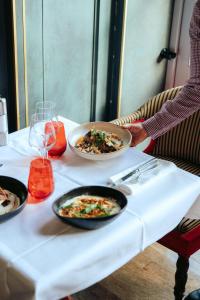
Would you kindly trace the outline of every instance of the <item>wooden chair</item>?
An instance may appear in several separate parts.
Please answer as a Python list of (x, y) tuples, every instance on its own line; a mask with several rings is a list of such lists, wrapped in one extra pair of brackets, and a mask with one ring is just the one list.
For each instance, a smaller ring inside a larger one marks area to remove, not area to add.
[[(174, 162), (179, 167), (196, 175), (200, 175), (200, 115), (200, 111), (198, 111), (162, 136), (157, 139), (151, 155)], [(189, 266), (189, 259), (191, 255), (200, 249), (200, 220), (193, 220), (184, 218), (176, 228), (161, 239), (158, 242), (164, 246), (174, 251), (178, 254), (178, 258), (176, 266), (177, 268), (175, 276), (175, 285), (174, 290), (175, 300), (179, 300), (183, 299), (187, 277), (187, 273)], [(168, 100), (174, 101), (173, 100), (177, 94), (181, 91), (181, 87), (171, 89), (167, 90), (157, 95), (150, 99), (135, 112), (131, 114), (112, 121), (114, 124), (122, 125), (126, 123), (130, 123), (136, 120), (149, 118), (159, 111), (163, 103)]]

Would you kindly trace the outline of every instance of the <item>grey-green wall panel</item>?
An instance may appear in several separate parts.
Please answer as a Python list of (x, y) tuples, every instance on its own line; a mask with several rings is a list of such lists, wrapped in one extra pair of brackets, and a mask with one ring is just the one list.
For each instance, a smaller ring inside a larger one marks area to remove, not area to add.
[(163, 87), (165, 78), (166, 62), (164, 59), (159, 65), (156, 61), (161, 49), (168, 46), (169, 33), (170, 29), (172, 8), (173, 0), (168, 1), (158, 0), (151, 1), (143, 0), (128, 0), (126, 36), (125, 43), (124, 72), (123, 73), (121, 107), (121, 115), (125, 115), (135, 110), (147, 100), (151, 96), (159, 92)]
[(81, 123), (89, 120), (90, 114), (91, 82), (92, 48), (93, 26), (94, 0), (89, 0), (85, 1), (79, 0), (61, 0), (57, 1), (51, 0), (46, 0), (44, 3), (44, 48), (45, 70), (45, 99), (56, 100), (58, 113), (68, 118)]
[(19, 101), (19, 107), (20, 123), (20, 127), (23, 128), (26, 126), (26, 106), (25, 95), (24, 74), (24, 50), (23, 45), (24, 35), (23, 28), (23, 11), (22, 0), (16, 0), (16, 20), (17, 24), (16, 28), (17, 34), (17, 50), (18, 68), (17, 73), (18, 71), (18, 81)]
[[(91, 95), (92, 58), (94, 14), (94, 0), (32, 0), (16, 0), (17, 16), (19, 79), (19, 92), (21, 128), (26, 127), (26, 120), (25, 115), (26, 111), (25, 82), (25, 68), (27, 71), (27, 83), (28, 103), (29, 123), (31, 114), (35, 111), (35, 102), (43, 99), (43, 92), (45, 100), (51, 100), (56, 102), (57, 109), (57, 113), (80, 123), (90, 121)], [(98, 120), (102, 119), (104, 113), (106, 98), (107, 66), (111, 0), (101, 0), (100, 7), (99, 44), (96, 108), (96, 114)], [(22, 3), (25, 3), (25, 31), (23, 31), (23, 8)], [(24, 40), (25, 42), (26, 50), (25, 65), (24, 63)], [(26, 39), (23, 40), (24, 34), (26, 32)], [(44, 55), (44, 66), (43, 63), (43, 53)]]
[(35, 110), (35, 101), (42, 101), (43, 93), (43, 78), (42, 55), (42, 0), (26, 0), (26, 38), (27, 58), (26, 56), (27, 64), (27, 72), (28, 94), (28, 102), (29, 122), (31, 115)]

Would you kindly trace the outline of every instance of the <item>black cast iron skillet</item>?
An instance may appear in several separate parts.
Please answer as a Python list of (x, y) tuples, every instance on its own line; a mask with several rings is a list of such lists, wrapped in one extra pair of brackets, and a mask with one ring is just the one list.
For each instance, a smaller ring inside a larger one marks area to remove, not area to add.
[(20, 181), (14, 178), (6, 176), (0, 176), (0, 186), (1, 188), (6, 189), (15, 194), (19, 197), (20, 201), (20, 206), (15, 209), (9, 212), (2, 215), (0, 215), (0, 223), (5, 221), (13, 217), (19, 213), (24, 207), (25, 206), (28, 193), (26, 186)]
[[(107, 187), (103, 186), (83, 186), (74, 189), (68, 192), (62, 196), (54, 202), (52, 208), (54, 212), (57, 216), (60, 219), (64, 222), (68, 223), (77, 227), (87, 229), (96, 229), (105, 225), (106, 225), (111, 222), (115, 219), (124, 211), (127, 204), (127, 199), (125, 195), (121, 192), (112, 188)], [(58, 212), (60, 207), (63, 206), (61, 205), (67, 201), (65, 200), (70, 200), (73, 198), (82, 195), (88, 195), (108, 197), (114, 198), (120, 206), (121, 208), (119, 212), (115, 214), (108, 216), (103, 217), (87, 218), (73, 218), (60, 216)]]

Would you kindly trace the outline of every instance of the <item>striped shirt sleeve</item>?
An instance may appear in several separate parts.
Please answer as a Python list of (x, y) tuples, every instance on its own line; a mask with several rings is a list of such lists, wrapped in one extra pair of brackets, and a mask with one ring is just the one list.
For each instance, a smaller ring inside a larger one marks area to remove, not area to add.
[(190, 36), (190, 54), (191, 58), (190, 67), (190, 77), (189, 79), (181, 91), (173, 100), (169, 100), (164, 103), (160, 111), (150, 118), (143, 123), (144, 128), (147, 132), (148, 136), (150, 136), (154, 139), (162, 135), (198, 110), (200, 109), (200, 0), (198, 0), (194, 7), (193, 13), (190, 24), (190, 28), (189, 32)]

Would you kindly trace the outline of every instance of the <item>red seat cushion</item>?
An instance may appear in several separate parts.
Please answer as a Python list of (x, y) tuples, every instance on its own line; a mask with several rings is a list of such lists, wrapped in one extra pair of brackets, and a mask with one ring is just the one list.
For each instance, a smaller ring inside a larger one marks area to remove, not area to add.
[(194, 229), (183, 234), (177, 230), (173, 230), (158, 241), (159, 243), (168, 248), (185, 257), (189, 257), (198, 250), (200, 249), (200, 225), (195, 228)]

